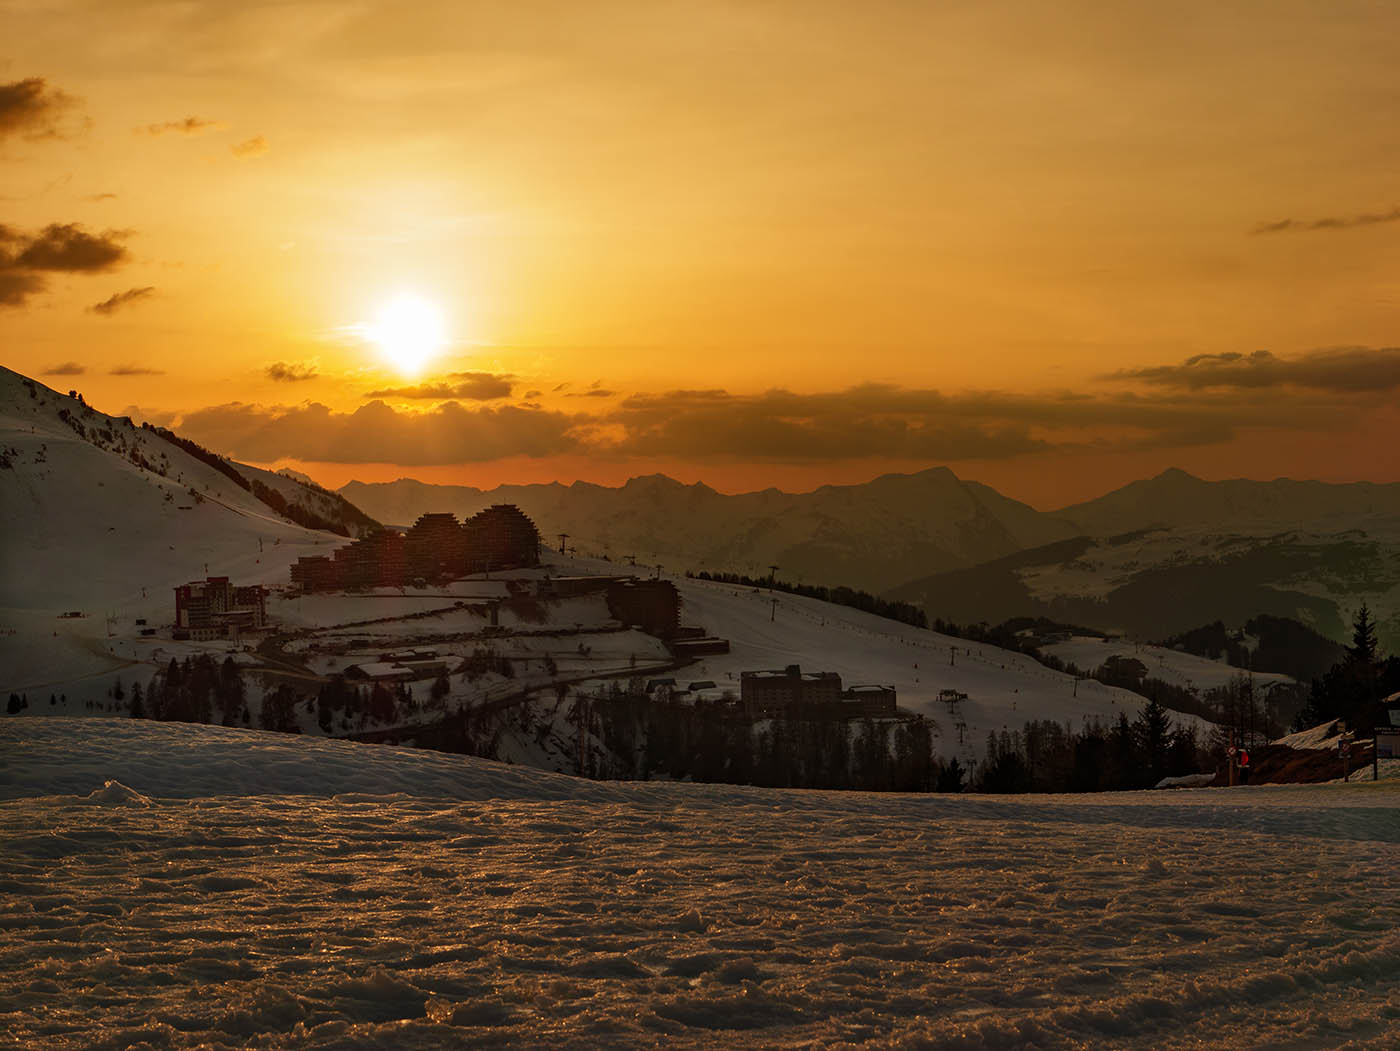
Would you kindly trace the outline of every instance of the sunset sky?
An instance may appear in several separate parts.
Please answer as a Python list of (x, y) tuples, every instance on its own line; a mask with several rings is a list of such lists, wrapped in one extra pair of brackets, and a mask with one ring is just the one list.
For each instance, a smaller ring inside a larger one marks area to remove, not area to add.
[(1047, 509), (1177, 465), (1206, 477), (1400, 481), (1400, 5), (1361, 2), (995, 3), (274, 3), (0, 0), (0, 362), (109, 411), (161, 422), (242, 461), (299, 467), (326, 485), (403, 476), (480, 485), (577, 478), (611, 484), (657, 470), (724, 490), (810, 487), (941, 465)]

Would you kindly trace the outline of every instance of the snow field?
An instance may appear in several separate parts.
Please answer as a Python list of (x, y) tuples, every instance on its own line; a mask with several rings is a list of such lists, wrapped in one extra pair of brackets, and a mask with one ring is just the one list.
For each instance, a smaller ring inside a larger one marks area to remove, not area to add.
[[(1020, 729), (1027, 720), (1052, 720), (1079, 728), (1088, 721), (1114, 722), (1122, 712), (1134, 719), (1146, 701), (1133, 692), (1055, 672), (1026, 655), (931, 632), (853, 609), (799, 596), (690, 579), (677, 580), (683, 599), (682, 623), (703, 625), (710, 633), (731, 639), (731, 653), (706, 657), (675, 673), (679, 683), (707, 679), (738, 691), (741, 671), (801, 664), (804, 671), (836, 671), (845, 684), (878, 683), (896, 686), (899, 708), (927, 715), (937, 723), (934, 750), (945, 759), (957, 756), (965, 765), (982, 759), (987, 733)], [(955, 689), (968, 695), (955, 712), (936, 698), (942, 689)], [(1172, 713), (1174, 721), (1204, 729), (1209, 725), (1190, 714)], [(965, 723), (960, 741), (957, 721)]]
[(1258, 689), (1273, 683), (1293, 683), (1292, 677), (1280, 673), (1254, 672), (1234, 667), (1223, 660), (1212, 660), (1185, 652), (1118, 639), (1076, 636), (1065, 642), (1050, 644), (1040, 648), (1046, 653), (1067, 662), (1072, 662), (1083, 671), (1092, 672), (1114, 656), (1139, 660), (1147, 669), (1147, 676), (1184, 688), (1193, 688), (1203, 691), (1226, 686), (1239, 676), (1250, 676)]
[(50, 719), (0, 723), (0, 795), (0, 963), (0, 1025), (19, 1046), (401, 1048), (456, 1046), (807, 1046), (814, 1042), (965, 1048), (1395, 1047), (1400, 1015), (1400, 836), (1398, 784), (1007, 799), (891, 796), (652, 784), (598, 784), (459, 757), (204, 727)]

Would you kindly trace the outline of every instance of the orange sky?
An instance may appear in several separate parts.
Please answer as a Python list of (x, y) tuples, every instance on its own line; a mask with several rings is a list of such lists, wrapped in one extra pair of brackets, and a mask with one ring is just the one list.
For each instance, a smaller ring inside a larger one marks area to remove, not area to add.
[[(242, 460), (303, 464), (323, 483), (410, 476), (469, 484), (579, 478), (611, 483), (655, 469), (722, 488), (803, 488), (940, 464), (1047, 508), (1177, 465), (1206, 476), (1400, 480), (1394, 398), (1400, 375), (1394, 330), (1400, 303), (1396, 49), (1400, 9), (1367, 3), (987, 4), (156, 3), (43, 1), (0, 4), (0, 254), (0, 340), (4, 364), (111, 410), (155, 419)], [(446, 338), (422, 369), (406, 372), (367, 332), (386, 303), (407, 291), (439, 313)]]

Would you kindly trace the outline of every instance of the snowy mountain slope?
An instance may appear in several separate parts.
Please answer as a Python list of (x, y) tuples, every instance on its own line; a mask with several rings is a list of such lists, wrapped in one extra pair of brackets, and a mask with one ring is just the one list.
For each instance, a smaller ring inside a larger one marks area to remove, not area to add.
[[(51, 610), (83, 609), (90, 614), (114, 605), (144, 609), (142, 595), (157, 592), (161, 609), (168, 605), (170, 587), (207, 573), (228, 573), (242, 580), (284, 583), (287, 565), (296, 557), (288, 549), (264, 560), (274, 547), (321, 550), (343, 538), (297, 526), (219, 470), (126, 418), (111, 417), (8, 370), (0, 370), (0, 527), (6, 539), (0, 562), (0, 607)], [(289, 495), (300, 483), (269, 475)]]
[(1155, 527), (1202, 529), (1264, 536), (1293, 530), (1340, 531), (1361, 526), (1366, 520), (1400, 522), (1400, 484), (1351, 483), (1343, 484), (1277, 479), (1269, 482), (1241, 479), (1207, 482), (1179, 469), (1170, 469), (1152, 478), (1136, 481), (1098, 498), (1061, 509), (1055, 514), (1073, 523), (1083, 534), (1102, 537)]
[(446, 1046), (683, 1047), (867, 1044), (948, 1048), (1388, 1048), (1400, 995), (1400, 830), (1394, 822), (1398, 783), (1062, 797), (919, 797), (643, 783), (600, 785), (465, 758), (194, 726), (29, 719), (0, 723), (0, 874), (0, 953), (7, 965), (6, 1033), (20, 1046), (440, 1048)]
[[(738, 692), (740, 671), (800, 664), (805, 671), (836, 671), (847, 685), (874, 683), (895, 686), (900, 707), (925, 715), (936, 721), (935, 751), (944, 758), (958, 757), (965, 763), (981, 758), (988, 732), (1020, 728), (1027, 720), (1051, 720), (1080, 728), (1087, 722), (1113, 723), (1122, 712), (1135, 719), (1145, 701), (1140, 695), (1051, 670), (1022, 654), (939, 634), (818, 600), (690, 579), (679, 581), (685, 622), (704, 626), (710, 633), (731, 639), (731, 653), (705, 657), (676, 675), (683, 681), (709, 680)], [(967, 694), (954, 711), (937, 697), (945, 688)], [(1173, 713), (1178, 722), (1205, 727), (1192, 716)]]
[(956, 622), (1002, 622), (1013, 616), (1038, 616), (1146, 639), (1159, 639), (1218, 620), (1238, 626), (1259, 613), (1292, 618), (1335, 640), (1345, 640), (1354, 611), (1365, 601), (1377, 619), (1383, 647), (1400, 649), (1400, 521), (1379, 520), (1362, 529), (1261, 534), (1223, 532), (1213, 527), (1152, 529), (1101, 539), (1083, 538), (1022, 552), (969, 569), (928, 576), (891, 589), (886, 596), (922, 605), (929, 615)]
[[(301, 554), (328, 553), (345, 538), (292, 523), (220, 470), (126, 418), (114, 418), (8, 370), (0, 369), (0, 640), (0, 680), (7, 688), (51, 685), (61, 692), (65, 683), (95, 675), (99, 694), (109, 682), (102, 676), (128, 667), (129, 660), (110, 651), (109, 635), (137, 634), (137, 620), (165, 626), (173, 619), (173, 587), (209, 575), (228, 575), (239, 583), (286, 584), (289, 563)], [(73, 611), (81, 617), (58, 619)]]
[(1157, 646), (1091, 636), (1075, 636), (1065, 641), (1046, 644), (1039, 647), (1041, 652), (1076, 666), (1083, 671), (1093, 671), (1114, 657), (1139, 660), (1146, 668), (1148, 677), (1188, 689), (1207, 690), (1224, 686), (1237, 677), (1248, 674), (1257, 687), (1265, 689), (1272, 683), (1291, 683), (1295, 681), (1287, 675), (1267, 672), (1245, 672), (1223, 660), (1212, 660), (1189, 653)]
[(338, 490), (381, 520), (408, 524), (425, 511), (449, 510), (467, 516), (494, 502), (515, 503), (534, 519), (547, 539), (567, 531), (571, 545), (591, 554), (608, 552), (615, 561), (633, 553), (646, 564), (682, 569), (706, 569), (763, 574), (776, 562), (783, 577), (876, 590), (909, 579), (911, 569), (927, 572), (971, 564), (1073, 534), (1072, 527), (976, 483), (964, 482), (944, 467), (910, 475), (887, 475), (860, 486), (827, 486), (806, 494), (787, 494), (774, 489), (739, 495), (723, 495), (701, 484), (687, 486), (661, 475), (635, 478), (617, 489), (582, 483), (499, 487), (488, 492), (466, 487), (436, 486), (405, 479), (392, 483), (350, 483)]

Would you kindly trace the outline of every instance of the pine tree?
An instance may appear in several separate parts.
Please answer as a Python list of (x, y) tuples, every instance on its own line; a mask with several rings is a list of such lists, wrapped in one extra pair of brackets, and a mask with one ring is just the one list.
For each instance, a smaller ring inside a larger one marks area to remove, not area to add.
[(146, 711), (143, 699), (141, 686), (139, 682), (133, 682), (130, 694), (130, 699), (128, 708), (131, 719), (141, 719), (146, 717)]
[(1371, 618), (1367, 605), (1363, 602), (1355, 618), (1353, 624), (1352, 644), (1347, 649), (1347, 662), (1356, 667), (1364, 667), (1373, 668), (1377, 661), (1377, 639), (1374, 621)]
[(1154, 785), (1166, 775), (1171, 734), (1171, 720), (1166, 710), (1153, 695), (1143, 708), (1134, 726), (1134, 735), (1149, 776), (1144, 780)]

